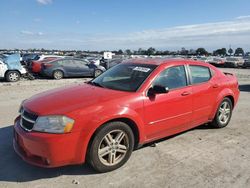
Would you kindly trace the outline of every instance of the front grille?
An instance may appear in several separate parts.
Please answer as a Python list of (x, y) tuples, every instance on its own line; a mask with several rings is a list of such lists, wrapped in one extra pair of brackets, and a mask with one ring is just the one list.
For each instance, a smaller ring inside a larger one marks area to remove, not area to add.
[(23, 129), (27, 131), (31, 131), (33, 127), (35, 122), (38, 117), (36, 114), (26, 111), (28, 110), (22, 109), (21, 115), (21, 119), (20, 124)]

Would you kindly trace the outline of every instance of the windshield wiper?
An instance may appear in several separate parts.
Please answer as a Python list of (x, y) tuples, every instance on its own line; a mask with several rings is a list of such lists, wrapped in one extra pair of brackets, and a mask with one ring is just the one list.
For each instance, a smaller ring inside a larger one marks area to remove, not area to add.
[(104, 88), (104, 86), (102, 86), (102, 85), (98, 83), (93, 81), (89, 81), (88, 84), (89, 84), (100, 87)]

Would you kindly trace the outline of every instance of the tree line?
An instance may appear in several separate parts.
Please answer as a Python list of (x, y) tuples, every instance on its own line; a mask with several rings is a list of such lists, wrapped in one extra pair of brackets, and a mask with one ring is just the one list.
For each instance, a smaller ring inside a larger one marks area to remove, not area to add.
[(250, 54), (249, 52), (245, 53), (243, 49), (244, 48), (239, 47), (234, 50), (231, 47), (227, 50), (226, 48), (222, 48), (214, 50), (212, 53), (208, 52), (205, 48), (197, 48), (196, 50), (192, 49), (187, 50), (184, 47), (180, 49), (182, 50), (173, 51), (163, 50), (156, 50), (155, 48), (151, 47), (147, 49), (144, 49), (140, 48), (137, 50), (133, 50), (133, 51), (129, 49), (124, 50), (112, 51), (113, 53), (123, 55), (121, 54), (130, 55), (173, 55), (194, 55), (205, 56), (209, 55), (220, 56), (225, 56), (229, 55), (240, 56), (248, 55)]
[[(118, 55), (149, 55), (147, 56), (154, 55), (184, 55), (186, 56), (191, 55), (206, 56), (210, 55), (219, 56), (225, 56), (229, 55), (240, 56), (250, 56), (250, 52), (246, 52), (242, 49), (244, 48), (239, 47), (234, 50), (231, 47), (227, 50), (226, 48), (222, 48), (214, 50), (212, 53), (207, 51), (206, 49), (202, 47), (195, 49), (188, 49), (184, 48), (184, 47), (179, 50), (175, 51), (163, 50), (156, 50), (155, 48), (151, 47), (147, 49), (140, 48), (137, 50), (125, 49), (127, 50), (117, 50), (111, 51), (114, 53)], [(95, 51), (75, 50), (54, 50), (56, 49), (50, 50), (42, 48), (41, 49), (37, 49), (33, 48), (35, 49), (31, 49), (25, 50), (30, 52), (51, 53), (60, 52), (60, 54), (65, 54), (69, 53), (76, 54), (86, 53), (91, 54), (103, 54), (104, 51)], [(0, 53), (3, 52), (9, 51), (11, 50), (4, 49), (0, 49)], [(24, 50), (14, 49), (14, 51), (22, 51)]]

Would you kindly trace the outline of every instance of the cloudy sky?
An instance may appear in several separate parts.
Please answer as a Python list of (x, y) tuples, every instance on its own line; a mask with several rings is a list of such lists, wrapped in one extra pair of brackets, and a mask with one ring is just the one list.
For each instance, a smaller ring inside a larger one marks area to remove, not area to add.
[(230, 44), (233, 48), (242, 47), (247, 51), (250, 51), (250, 0), (202, 0), (137, 0), (125, 0), (121, 1), (113, 0), (18, 0), (1, 0), (0, 5), (0, 48), (24, 48), (68, 49), (91, 50), (98, 50), (133, 49), (153, 47), (166, 50), (177, 50), (183, 47), (188, 49), (193, 48), (204, 47), (209, 50), (225, 47), (228, 48)]

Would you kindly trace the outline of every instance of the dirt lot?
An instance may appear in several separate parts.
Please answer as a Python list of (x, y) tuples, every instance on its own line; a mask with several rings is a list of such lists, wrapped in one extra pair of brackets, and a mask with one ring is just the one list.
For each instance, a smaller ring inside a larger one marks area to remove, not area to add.
[(52, 80), (48, 80), (22, 81), (17, 83), (11, 84), (4, 82), (0, 82), (0, 166), (0, 187), (30, 187), (34, 188), (49, 187), (137, 187), (242, 187), (250, 187), (250, 121), (249, 117), (250, 107), (250, 69), (224, 69), (224, 71), (232, 72), (237, 74), (239, 80), (241, 93), (239, 102), (235, 110), (230, 124), (225, 129), (211, 129), (203, 125), (197, 128), (167, 139), (165, 139), (157, 143), (156, 147), (146, 146), (134, 152), (126, 165), (115, 171), (103, 174), (96, 174), (91, 168), (86, 165), (80, 166), (71, 166), (53, 169), (44, 169), (32, 166), (22, 161), (14, 152), (12, 148), (12, 129), (13, 121), (17, 114), (18, 107), (22, 100), (42, 91), (70, 84), (76, 84), (84, 81), (86, 79), (67, 79), (58, 81)]

